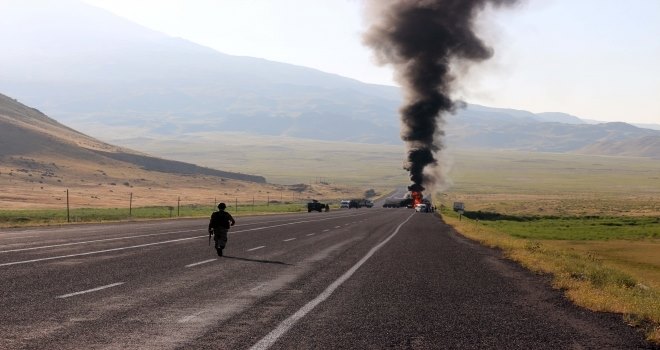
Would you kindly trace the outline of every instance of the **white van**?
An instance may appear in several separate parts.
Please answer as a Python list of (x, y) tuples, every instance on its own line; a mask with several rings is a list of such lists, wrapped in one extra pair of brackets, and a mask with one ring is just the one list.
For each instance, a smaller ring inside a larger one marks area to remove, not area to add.
[(350, 201), (348, 200), (342, 200), (340, 203), (340, 208), (347, 208), (347, 210), (350, 206)]

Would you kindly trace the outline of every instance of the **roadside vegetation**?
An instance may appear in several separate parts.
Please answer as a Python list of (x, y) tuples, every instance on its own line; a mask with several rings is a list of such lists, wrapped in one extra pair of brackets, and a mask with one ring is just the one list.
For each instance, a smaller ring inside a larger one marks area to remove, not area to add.
[[(66, 210), (57, 209), (33, 210), (0, 210), (0, 227), (20, 227), (44, 225), (56, 225), (69, 223), (84, 223), (155, 219), (175, 218), (208, 217), (214, 211), (218, 209), (214, 206), (208, 205), (183, 205), (178, 208), (171, 206), (153, 206), (132, 208), (129, 213), (129, 208), (82, 208), (70, 210), (68, 218)], [(239, 204), (238, 207), (228, 202), (228, 210), (233, 216), (250, 215), (261, 215), (290, 212), (297, 212), (308, 211), (305, 203), (280, 202), (267, 205), (263, 203), (259, 204)]]
[[(553, 287), (563, 290), (568, 298), (578, 305), (597, 311), (620, 313), (626, 322), (643, 330), (650, 341), (660, 344), (660, 176), (660, 160), (646, 158), (606, 157), (566, 154), (497, 151), (489, 152), (465, 152), (455, 153), (455, 165), (451, 175), (453, 182), (452, 188), (436, 198), (437, 205), (442, 207), (443, 219), (463, 235), (485, 245), (501, 249), (506, 256), (534, 272), (553, 275)], [(465, 213), (460, 216), (451, 209), (454, 201), (465, 203)]]
[[(534, 272), (552, 274), (554, 287), (565, 291), (565, 295), (576, 304), (595, 311), (610, 312), (622, 314), (626, 322), (643, 330), (650, 341), (660, 343), (660, 252), (660, 225), (656, 218), (567, 218), (537, 219), (500, 216), (485, 220), (477, 220), (478, 213), (468, 212), (462, 217), (446, 207), (442, 212), (444, 220), (462, 234), (485, 245), (501, 249), (506, 256)], [(641, 234), (641, 230), (629, 230), (630, 223), (644, 227), (646, 234)]]

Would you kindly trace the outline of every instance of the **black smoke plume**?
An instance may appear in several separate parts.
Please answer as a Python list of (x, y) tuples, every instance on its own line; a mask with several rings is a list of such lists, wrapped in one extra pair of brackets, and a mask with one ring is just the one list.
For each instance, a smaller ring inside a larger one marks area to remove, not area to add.
[(406, 167), (414, 184), (411, 188), (422, 189), (426, 186), (434, 187), (440, 181), (438, 155), (443, 147), (443, 115), (453, 112), (455, 105), (450, 96), (456, 77), (449, 69), (454, 64), (486, 60), (492, 56), (492, 51), (474, 32), (475, 17), (488, 5), (499, 6), (516, 4), (517, 0), (367, 0), (367, 8), (374, 22), (364, 36), (364, 42), (375, 51), (377, 59), (384, 64), (391, 64), (395, 69), (397, 80), (405, 91), (405, 103), (400, 110), (402, 125), (402, 138), (408, 146), (408, 158)]

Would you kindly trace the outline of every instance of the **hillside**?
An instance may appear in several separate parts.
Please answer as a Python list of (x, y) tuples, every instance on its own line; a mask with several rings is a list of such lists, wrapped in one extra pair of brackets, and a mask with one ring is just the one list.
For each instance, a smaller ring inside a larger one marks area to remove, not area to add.
[[(577, 153), (600, 155), (650, 157), (660, 158), (660, 131), (640, 128), (626, 123), (616, 122), (617, 123), (583, 124), (539, 120), (530, 112), (518, 111), (511, 114), (511, 110), (480, 107), (474, 109), (468, 108), (449, 118), (446, 129), (448, 144), (454, 147), (472, 149), (495, 149), (544, 152)], [(639, 140), (645, 140), (642, 148)], [(562, 115), (560, 120), (567, 121)], [(544, 114), (545, 117), (552, 114)]]
[(0, 208), (27, 208), (62, 207), (66, 199), (66, 193), (70, 192), (72, 206), (77, 207), (100, 207), (125, 206), (129, 194), (134, 200), (134, 205), (171, 205), (180, 201), (184, 203), (211, 203), (219, 198), (244, 201), (253, 200), (265, 200), (269, 193), (295, 192), (293, 198), (308, 198), (312, 196), (332, 196), (341, 197), (349, 193), (354, 194), (364, 190), (333, 185), (308, 185), (286, 186), (267, 184), (263, 177), (201, 167), (187, 163), (167, 160), (150, 156), (102, 142), (71, 129), (50, 118), (37, 110), (26, 106), (11, 98), (0, 94), (0, 186), (3, 190), (0, 194)]
[(101, 163), (115, 160), (131, 166), (136, 166), (143, 169), (175, 174), (200, 174), (261, 183), (265, 183), (265, 177), (228, 172), (201, 167), (191, 164), (157, 158), (126, 149), (110, 145), (73, 130), (48, 117), (36, 109), (30, 108), (0, 93), (0, 157), (6, 160), (26, 156), (42, 156), (75, 159)]
[(577, 153), (588, 154), (615, 154), (625, 156), (646, 157), (660, 159), (660, 137), (650, 135), (630, 139), (618, 140), (606, 140), (589, 145), (575, 152)]
[[(372, 85), (312, 69), (255, 58), (228, 55), (194, 43), (153, 31), (77, 0), (11, 0), (0, 2), (0, 9), (7, 18), (0, 22), (0, 38), (4, 52), (0, 57), (0, 90), (87, 134), (121, 145), (129, 145), (125, 140), (144, 138), (154, 140), (193, 140), (203, 135), (209, 139), (220, 138), (229, 133), (348, 142), (401, 145), (398, 112), (402, 94), (397, 87)], [(447, 116), (447, 144), (453, 148), (518, 150), (548, 152), (587, 152), (605, 155), (657, 156), (660, 152), (654, 140), (660, 137), (660, 131), (619, 125), (585, 123), (579, 117), (557, 112), (537, 113), (469, 104), (454, 116)], [(635, 143), (649, 137), (641, 149)]]
[[(51, 2), (40, 0), (0, 2), (0, 9), (9, 20), (0, 22), (0, 40), (7, 55), (0, 55), (0, 90), (44, 111), (58, 120), (89, 134), (92, 129), (96, 135), (109, 131), (125, 135), (166, 135), (203, 131), (236, 131), (302, 137), (313, 135), (316, 139), (386, 142), (397, 139), (399, 133), (396, 113), (399, 97), (397, 88), (371, 85), (308, 68), (253, 58), (227, 55), (182, 39), (174, 38), (147, 29), (99, 9), (74, 0)], [(36, 11), (25, 3), (38, 3), (40, 11)]]

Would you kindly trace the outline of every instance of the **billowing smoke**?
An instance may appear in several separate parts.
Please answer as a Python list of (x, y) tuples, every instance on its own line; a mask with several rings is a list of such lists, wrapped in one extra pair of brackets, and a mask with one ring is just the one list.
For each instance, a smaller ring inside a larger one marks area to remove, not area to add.
[(402, 138), (408, 146), (408, 160), (406, 166), (412, 182), (411, 191), (423, 191), (425, 186), (433, 188), (442, 181), (439, 169), (438, 155), (443, 148), (443, 116), (454, 111), (455, 105), (450, 96), (456, 77), (449, 68), (454, 65), (463, 65), (468, 62), (486, 60), (492, 56), (492, 52), (474, 32), (475, 17), (488, 5), (499, 6), (515, 4), (518, 0), (367, 0), (368, 15), (373, 22), (364, 37), (364, 42), (374, 50), (379, 61), (384, 64), (391, 64), (395, 69), (397, 80), (405, 91), (405, 102), (400, 111), (402, 123)]

